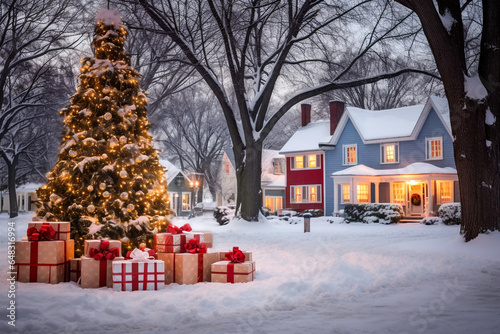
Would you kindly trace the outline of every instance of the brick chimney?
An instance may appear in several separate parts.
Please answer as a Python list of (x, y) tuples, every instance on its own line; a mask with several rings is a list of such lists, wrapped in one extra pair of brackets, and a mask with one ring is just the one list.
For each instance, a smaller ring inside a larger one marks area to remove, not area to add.
[(310, 123), (311, 121), (311, 105), (309, 104), (301, 104), (302, 120), (302, 126), (304, 126)]
[(330, 136), (331, 134), (332, 136), (335, 131), (341, 117), (344, 111), (345, 103), (341, 101), (331, 101), (329, 105), (330, 109)]

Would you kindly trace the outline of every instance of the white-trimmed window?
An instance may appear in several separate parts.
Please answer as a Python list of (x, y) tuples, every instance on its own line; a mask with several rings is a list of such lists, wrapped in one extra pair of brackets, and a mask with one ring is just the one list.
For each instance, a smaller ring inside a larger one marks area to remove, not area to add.
[(292, 162), (291, 163), (292, 168), (293, 170), (302, 169), (317, 169), (321, 167), (321, 156), (318, 154), (311, 154), (307, 155), (302, 155), (291, 157)]
[(453, 181), (436, 181), (437, 195), (437, 204), (441, 204), (446, 203), (453, 202), (454, 194), (453, 195), (454, 186)]
[(321, 185), (298, 185), (296, 186), (291, 186), (291, 203), (314, 203), (321, 202)]
[(281, 197), (265, 197), (265, 207), (271, 211), (271, 212), (275, 212), (278, 210), (283, 209), (283, 198)]
[(343, 165), (356, 165), (358, 160), (357, 157), (357, 144), (351, 144), (349, 145), (343, 145)]
[(273, 165), (274, 173), (275, 175), (279, 175), (284, 173), (283, 170), (283, 162), (282, 164), (281, 159), (273, 159)]
[(370, 184), (368, 183), (359, 183), (361, 184), (357, 184), (357, 202), (360, 203), (370, 203)]
[(393, 198), (392, 202), (394, 203), (403, 204), (405, 203), (405, 189), (406, 183), (402, 182), (394, 182), (393, 184), (392, 182)]
[(341, 204), (344, 204), (351, 203), (350, 184), (341, 184)]
[(381, 149), (381, 164), (389, 164), (398, 163), (399, 161), (399, 143), (384, 143), (380, 145)]
[(182, 195), (182, 210), (184, 211), (188, 211), (190, 210), (191, 198), (191, 193), (187, 192), (183, 192)]
[(442, 160), (443, 158), (443, 150), (442, 137), (429, 137), (427, 138), (426, 139), (426, 160)]

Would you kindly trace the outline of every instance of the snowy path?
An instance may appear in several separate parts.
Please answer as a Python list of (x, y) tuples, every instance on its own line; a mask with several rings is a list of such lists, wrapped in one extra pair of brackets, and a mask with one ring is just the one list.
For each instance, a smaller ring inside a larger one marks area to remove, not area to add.
[[(324, 333), (469, 333), (480, 334), (497, 333), (500, 321), (500, 233), (485, 235), (468, 244), (462, 243), (457, 226), (330, 224), (324, 219), (313, 219), (310, 234), (302, 234), (302, 225), (291, 225), (281, 222), (246, 224), (234, 221), (222, 228), (210, 218), (198, 218), (188, 221), (195, 229), (214, 231), (214, 249), (223, 251), (235, 246), (251, 251), (257, 264), (257, 281), (246, 284), (226, 284), (204, 283), (190, 286), (170, 285), (161, 291), (135, 292), (115, 292), (109, 289), (84, 290), (72, 282), (55, 285), (35, 284), (17, 284), (17, 310), (16, 331), (24, 333), (125, 333), (129, 332), (152, 333)], [(25, 234), (29, 215), (16, 218), (18, 240)], [(7, 306), (7, 285), (3, 279), (0, 285), (0, 308)], [(1, 230), (0, 249), (6, 255), (6, 227)], [(0, 325), (0, 332), (13, 332), (4, 315)], [(0, 215), (0, 223), (4, 227), (9, 220), (6, 215)], [(2, 261), (0, 266), (3, 276), (7, 276), (6, 262)], [(179, 219), (173, 222), (180, 226), (187, 221)]]

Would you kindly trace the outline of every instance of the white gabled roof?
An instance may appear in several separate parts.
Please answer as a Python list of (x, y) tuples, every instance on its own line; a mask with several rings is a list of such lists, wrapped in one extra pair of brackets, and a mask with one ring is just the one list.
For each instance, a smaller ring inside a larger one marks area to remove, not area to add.
[(262, 168), (261, 181), (262, 185), (268, 188), (282, 188), (286, 187), (286, 183), (285, 174), (274, 174), (273, 159), (285, 159), (285, 156), (280, 154), (280, 152), (276, 150), (263, 149), (262, 154)]
[(376, 176), (399, 175), (433, 174), (457, 174), (456, 168), (448, 167), (438, 167), (434, 165), (427, 163), (417, 162), (402, 168), (392, 169), (376, 169), (366, 166), (362, 164), (347, 168), (338, 172), (332, 173), (332, 176), (349, 176), (353, 175), (364, 176)]
[(190, 180), (184, 173), (182, 170), (174, 165), (169, 161), (165, 159), (160, 159), (159, 162), (164, 168), (166, 170), (165, 177), (167, 181), (167, 184), (170, 184), (175, 178), (178, 174), (179, 173), (181, 173), (188, 181), (189, 182)]
[(283, 154), (300, 152), (311, 151), (316, 151), (320, 150), (319, 144), (330, 141), (331, 137), (330, 132), (330, 121), (320, 121), (318, 122), (310, 123), (305, 126), (299, 128), (292, 136), (282, 148), (279, 153)]

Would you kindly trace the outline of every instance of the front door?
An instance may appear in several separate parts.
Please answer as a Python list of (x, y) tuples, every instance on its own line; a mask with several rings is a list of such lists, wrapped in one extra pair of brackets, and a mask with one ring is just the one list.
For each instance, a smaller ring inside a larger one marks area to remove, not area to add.
[(421, 183), (409, 184), (409, 193), (408, 191), (409, 199), (409, 212), (411, 216), (423, 216), (425, 208), (424, 209), (425, 197), (425, 182), (419, 182)]

